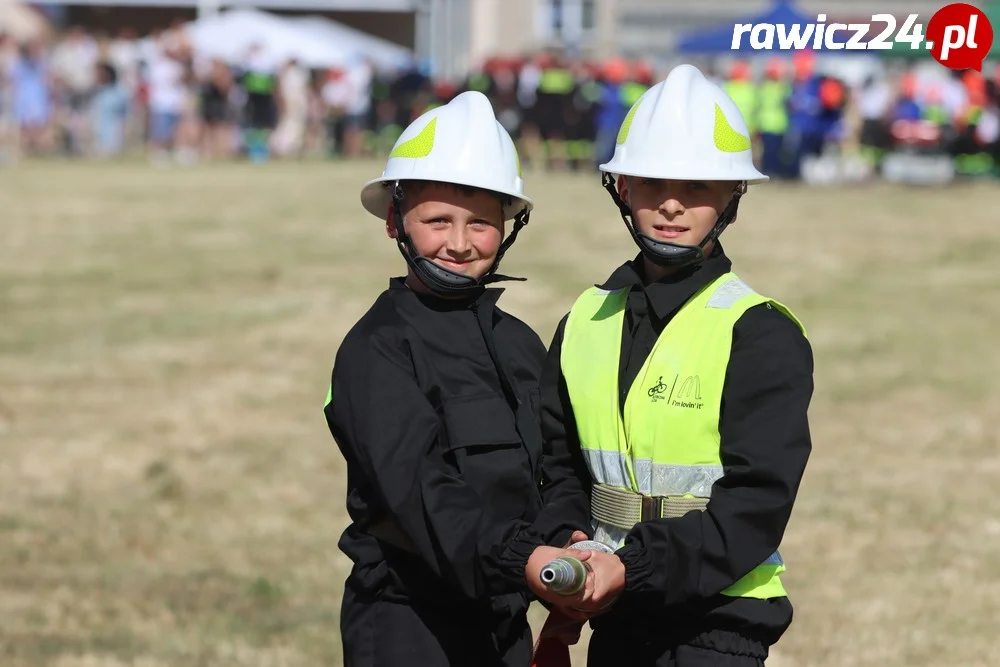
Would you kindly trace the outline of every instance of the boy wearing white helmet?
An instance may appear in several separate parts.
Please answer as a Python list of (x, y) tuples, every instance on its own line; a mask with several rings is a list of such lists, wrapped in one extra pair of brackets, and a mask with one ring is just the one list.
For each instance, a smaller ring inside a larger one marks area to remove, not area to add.
[[(346, 337), (337, 353), (325, 410), (329, 427), (347, 463), (347, 507), (352, 521), (339, 545), (355, 564), (346, 584), (340, 615), (345, 664), (360, 667), (475, 665), (528, 666), (532, 636), (526, 618), (528, 593), (522, 571), (516, 567), (540, 543), (564, 544), (570, 539), (567, 527), (533, 524), (541, 506), (538, 481), (542, 473), (557, 476), (566, 474), (542, 462), (537, 387), (545, 346), (528, 326), (495, 306), (501, 290), (485, 287), (504, 278), (497, 273), (499, 262), (528, 218), (533, 203), (524, 193), (515, 146), (484, 95), (470, 91), (414, 120), (395, 144), (382, 175), (362, 188), (363, 207), (382, 220), (406, 261), (407, 276), (395, 278)], [(505, 224), (513, 219), (513, 231), (504, 241)]]
[(750, 136), (735, 103), (691, 65), (681, 65), (641, 97), (622, 124), (613, 160), (601, 166), (603, 179), (641, 253), (617, 269), (604, 284), (584, 291), (561, 323), (550, 348), (542, 381), (543, 431), (547, 446), (572, 450), (587, 472), (577, 486), (589, 493), (593, 537), (615, 553), (585, 552), (593, 573), (584, 592), (570, 599), (554, 595), (541, 584), (538, 571), (553, 557), (573, 553), (540, 546), (529, 559), (525, 572), (531, 588), (575, 619), (592, 618), (589, 665), (759, 666), (790, 623), (793, 612), (780, 577), (786, 566), (778, 550), (811, 448), (807, 411), (813, 389), (811, 349), (799, 320), (783, 305), (754, 291), (732, 271), (718, 238), (736, 218), (738, 204), (748, 185), (768, 180), (752, 165)]

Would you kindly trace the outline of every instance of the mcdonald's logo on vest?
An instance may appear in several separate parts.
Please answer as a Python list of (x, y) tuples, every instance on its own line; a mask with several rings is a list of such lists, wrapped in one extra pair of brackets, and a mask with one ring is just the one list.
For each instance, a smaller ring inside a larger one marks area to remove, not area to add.
[(677, 399), (690, 399), (701, 400), (701, 387), (700, 378), (697, 374), (686, 378), (677, 393)]
[(670, 404), (674, 407), (700, 409), (703, 407), (701, 391), (701, 383), (699, 375), (693, 375), (687, 377), (680, 385)]

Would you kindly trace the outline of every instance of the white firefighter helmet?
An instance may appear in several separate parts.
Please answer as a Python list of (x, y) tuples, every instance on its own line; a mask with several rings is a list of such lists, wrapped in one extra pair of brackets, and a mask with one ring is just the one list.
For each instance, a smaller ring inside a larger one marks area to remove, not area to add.
[(525, 196), (519, 158), (513, 141), (505, 129), (496, 119), (493, 108), (486, 96), (476, 91), (468, 91), (457, 96), (447, 104), (427, 111), (409, 125), (394, 145), (381, 176), (367, 183), (362, 189), (361, 199), (366, 211), (384, 220), (391, 202), (395, 181), (417, 180), (450, 183), (493, 191), (507, 196), (504, 208), (504, 219), (510, 220), (523, 210), (530, 211), (533, 205), (531, 199)]
[(600, 165), (601, 170), (610, 174), (673, 180), (741, 181), (750, 184), (766, 182), (769, 178), (757, 170), (753, 163), (750, 137), (746, 124), (737, 106), (721, 88), (707, 80), (699, 70), (692, 65), (684, 64), (674, 68), (665, 79), (645, 92), (629, 111), (620, 129), (614, 154), (610, 162)]

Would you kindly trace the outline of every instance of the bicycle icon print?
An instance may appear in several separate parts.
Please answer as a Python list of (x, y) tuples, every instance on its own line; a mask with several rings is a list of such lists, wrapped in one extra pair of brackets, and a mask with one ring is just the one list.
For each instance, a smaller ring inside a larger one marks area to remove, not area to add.
[(664, 392), (668, 387), (668, 385), (664, 384), (662, 380), (662, 376), (660, 376), (656, 384), (648, 389), (647, 394), (649, 397), (653, 397)]

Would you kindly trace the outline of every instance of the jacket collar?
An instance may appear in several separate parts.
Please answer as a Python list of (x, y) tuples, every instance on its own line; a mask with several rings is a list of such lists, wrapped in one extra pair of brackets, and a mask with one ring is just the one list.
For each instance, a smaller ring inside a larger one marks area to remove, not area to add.
[(654, 315), (660, 320), (667, 318), (705, 286), (730, 271), (732, 266), (721, 245), (717, 243), (711, 255), (705, 260), (691, 267), (687, 267), (652, 283), (647, 283), (644, 276), (642, 253), (616, 269), (604, 284), (596, 286), (602, 289), (612, 291), (628, 288), (634, 293), (644, 293)]
[(447, 299), (431, 294), (427, 294), (415, 291), (406, 286), (406, 277), (399, 276), (390, 278), (389, 283), (389, 290), (395, 294), (397, 298), (401, 298), (414, 305), (419, 304), (433, 311), (444, 312), (470, 310), (473, 306), (492, 309), (503, 292), (503, 288), (486, 288), (474, 297), (458, 299)]

